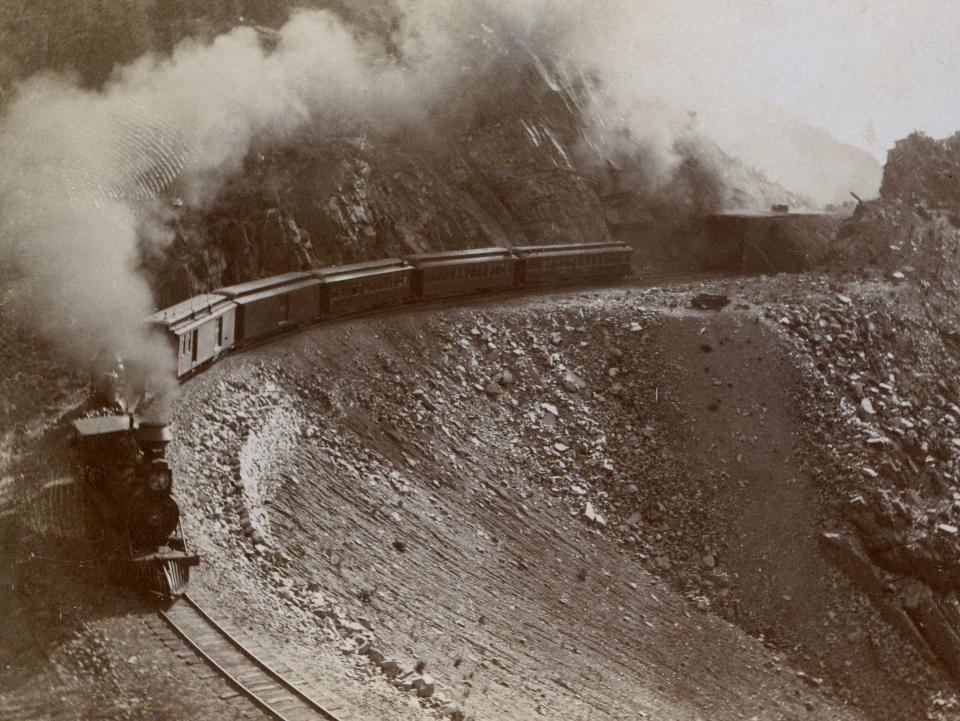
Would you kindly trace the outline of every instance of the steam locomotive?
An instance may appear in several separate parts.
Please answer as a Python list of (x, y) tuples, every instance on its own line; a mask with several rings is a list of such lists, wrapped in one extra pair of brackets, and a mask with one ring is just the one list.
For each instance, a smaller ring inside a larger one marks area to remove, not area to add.
[(422, 254), (302, 272), (289, 273), (216, 289), (154, 313), (146, 322), (169, 336), (177, 357), (177, 376), (181, 378), (208, 364), (227, 351), (288, 328), (323, 320), (330, 320), (371, 309), (506, 290), (611, 281), (624, 277), (631, 269), (632, 248), (619, 242), (517, 247), (510, 249), (495, 247), (440, 253)]
[(99, 537), (111, 566), (122, 584), (166, 595), (179, 593), (188, 581), (190, 567), (199, 564), (199, 557), (188, 550), (181, 530), (179, 509), (172, 497), (173, 475), (165, 456), (172, 434), (165, 423), (136, 420), (130, 415), (86, 418), (73, 421), (74, 443), (79, 449), (80, 479), (89, 517), (87, 527)]

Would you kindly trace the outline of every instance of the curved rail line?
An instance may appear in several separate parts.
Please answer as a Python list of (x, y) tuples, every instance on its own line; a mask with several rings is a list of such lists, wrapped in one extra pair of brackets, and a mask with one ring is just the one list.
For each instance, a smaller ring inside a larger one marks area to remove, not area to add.
[(329, 700), (323, 705), (294, 684), (278, 671), (259, 658), (206, 612), (199, 604), (184, 593), (159, 612), (161, 617), (181, 639), (226, 679), (231, 686), (244, 695), (269, 716), (280, 721), (346, 721), (353, 716)]

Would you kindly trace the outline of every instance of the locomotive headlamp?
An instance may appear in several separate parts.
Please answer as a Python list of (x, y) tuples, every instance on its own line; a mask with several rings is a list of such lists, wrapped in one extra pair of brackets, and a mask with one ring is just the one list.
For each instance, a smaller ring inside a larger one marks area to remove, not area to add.
[(170, 487), (171, 475), (168, 469), (156, 467), (149, 472), (147, 479), (148, 488), (155, 493), (161, 493), (167, 491)]

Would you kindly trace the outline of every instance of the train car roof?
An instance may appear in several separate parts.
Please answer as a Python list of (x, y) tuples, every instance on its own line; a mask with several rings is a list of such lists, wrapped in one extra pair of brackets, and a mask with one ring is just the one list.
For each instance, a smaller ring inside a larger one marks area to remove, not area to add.
[(402, 265), (368, 269), (338, 274), (324, 276), (321, 281), (325, 284), (332, 284), (349, 281), (360, 278), (370, 278), (396, 274), (411, 273), (413, 269), (410, 265), (402, 264)]
[(757, 212), (739, 212), (719, 213), (711, 214), (704, 217), (708, 220), (716, 219), (790, 219), (828, 216), (830, 214), (811, 212), (780, 212), (761, 211)]
[(322, 284), (321, 280), (307, 273), (306, 277), (297, 282), (288, 283), (266, 288), (259, 292), (235, 297), (234, 302), (241, 306), (250, 303), (261, 301), (268, 298), (278, 296), (312, 286), (318, 286)]
[(405, 261), (415, 264), (436, 261), (459, 260), (474, 258), (506, 256), (510, 254), (510, 250), (500, 247), (489, 247), (485, 248), (469, 249), (464, 250), (434, 253), (428, 253), (416, 254), (404, 256)]
[(241, 296), (253, 293), (258, 293), (266, 289), (297, 282), (305, 279), (309, 279), (313, 277), (312, 272), (292, 272), (284, 274), (259, 279), (216, 289), (215, 293), (220, 293), (235, 299)]
[(193, 318), (203, 314), (212, 312), (217, 306), (228, 302), (226, 296), (216, 293), (208, 293), (195, 296), (172, 306), (155, 312), (146, 319), (148, 323), (165, 324), (171, 326), (185, 320)]
[(202, 325), (210, 322), (237, 307), (237, 302), (230, 300), (226, 300), (225, 302), (214, 307), (209, 313), (201, 314), (192, 317), (186, 318), (179, 322), (170, 324), (169, 330), (175, 334), (180, 335), (189, 332)]
[(632, 250), (631, 246), (617, 241), (574, 244), (557, 244), (537, 246), (524, 246), (514, 247), (513, 251), (518, 254), (536, 254), (566, 252), (587, 252), (601, 250)]
[(71, 422), (79, 438), (88, 438), (112, 434), (128, 432), (131, 428), (131, 418), (125, 415), (120, 416), (108, 416), (78, 419)]
[(313, 274), (317, 277), (326, 279), (334, 276), (345, 275), (353, 275), (374, 270), (395, 270), (405, 268), (405, 262), (399, 258), (389, 258), (371, 261), (314, 269)]
[(451, 258), (440, 258), (420, 263), (418, 267), (431, 268), (452, 266), (485, 265), (500, 262), (506, 259), (513, 260), (513, 256), (508, 255), (502, 256), (461, 257)]

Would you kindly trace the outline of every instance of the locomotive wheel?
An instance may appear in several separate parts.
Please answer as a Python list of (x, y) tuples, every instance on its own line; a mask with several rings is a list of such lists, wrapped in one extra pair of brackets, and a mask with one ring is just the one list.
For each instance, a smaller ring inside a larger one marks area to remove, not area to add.
[(179, 519), (179, 510), (177, 505), (170, 497), (157, 494), (142, 488), (131, 497), (127, 514), (127, 527), (130, 538), (135, 547), (144, 548), (163, 545), (176, 529)]

